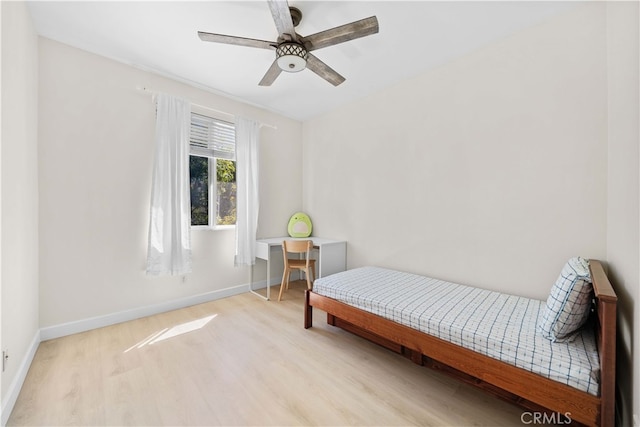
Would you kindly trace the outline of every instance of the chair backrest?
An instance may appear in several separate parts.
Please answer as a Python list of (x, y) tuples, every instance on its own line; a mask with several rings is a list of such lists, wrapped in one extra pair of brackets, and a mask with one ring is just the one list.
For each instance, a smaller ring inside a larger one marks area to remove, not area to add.
[(287, 253), (291, 253), (299, 254), (301, 253), (305, 253), (305, 258), (308, 264), (310, 257), (310, 253), (313, 248), (313, 240), (285, 240), (282, 245), (283, 249), (284, 261), (286, 264), (288, 261)]
[(309, 252), (313, 247), (313, 242), (310, 240), (284, 240), (283, 243), (283, 247), (287, 253), (302, 253)]

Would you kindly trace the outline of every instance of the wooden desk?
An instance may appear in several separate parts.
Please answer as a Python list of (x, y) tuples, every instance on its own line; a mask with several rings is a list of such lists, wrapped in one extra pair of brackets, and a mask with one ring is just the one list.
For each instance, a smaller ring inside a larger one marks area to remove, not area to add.
[[(282, 260), (282, 244), (283, 240), (312, 240), (314, 244), (314, 248), (318, 250), (318, 254), (316, 263), (318, 271), (316, 277), (322, 277), (346, 270), (346, 241), (337, 240), (312, 236), (308, 238), (297, 238), (285, 237), (279, 237), (262, 239), (256, 240), (256, 258), (265, 260), (267, 264), (266, 292), (266, 300), (270, 300), (271, 272), (271, 259), (277, 259)], [(253, 293), (265, 299), (265, 297), (252, 289), (253, 279), (253, 269), (251, 269), (251, 274), (249, 286), (249, 290)], [(278, 248), (277, 256), (272, 256), (272, 249)]]

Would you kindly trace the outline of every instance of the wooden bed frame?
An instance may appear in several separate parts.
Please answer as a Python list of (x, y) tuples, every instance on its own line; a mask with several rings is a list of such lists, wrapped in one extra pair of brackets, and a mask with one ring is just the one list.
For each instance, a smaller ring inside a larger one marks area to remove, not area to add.
[(327, 323), (344, 329), (406, 356), (415, 362), (444, 372), (525, 408), (530, 411), (544, 411), (550, 416), (563, 417), (560, 422), (572, 422), (592, 426), (613, 427), (615, 422), (615, 385), (616, 319), (617, 297), (599, 261), (590, 259), (590, 268), (595, 297), (593, 311), (590, 321), (594, 324), (600, 359), (600, 396), (594, 396), (582, 391), (429, 335), (371, 313), (358, 309), (336, 300), (307, 290), (305, 296), (304, 329), (312, 327), (312, 310), (314, 306), (327, 313)]

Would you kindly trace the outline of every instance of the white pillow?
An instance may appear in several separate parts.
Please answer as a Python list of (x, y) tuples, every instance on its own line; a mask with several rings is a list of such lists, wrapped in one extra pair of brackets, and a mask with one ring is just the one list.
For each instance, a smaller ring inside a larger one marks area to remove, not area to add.
[(545, 309), (541, 313), (538, 325), (538, 330), (542, 336), (554, 342), (570, 341), (575, 338), (575, 333), (587, 320), (590, 309), (592, 297), (592, 286), (588, 264), (588, 260), (578, 257), (574, 257), (569, 260), (563, 268), (560, 275), (553, 286), (547, 300)]

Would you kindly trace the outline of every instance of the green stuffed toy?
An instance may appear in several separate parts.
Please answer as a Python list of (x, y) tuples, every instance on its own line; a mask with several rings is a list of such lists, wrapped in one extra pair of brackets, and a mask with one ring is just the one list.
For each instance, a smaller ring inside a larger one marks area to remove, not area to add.
[(290, 219), (288, 225), (288, 232), (291, 237), (298, 238), (305, 238), (310, 236), (312, 231), (312, 224), (310, 219), (308, 215), (301, 212), (296, 212)]

